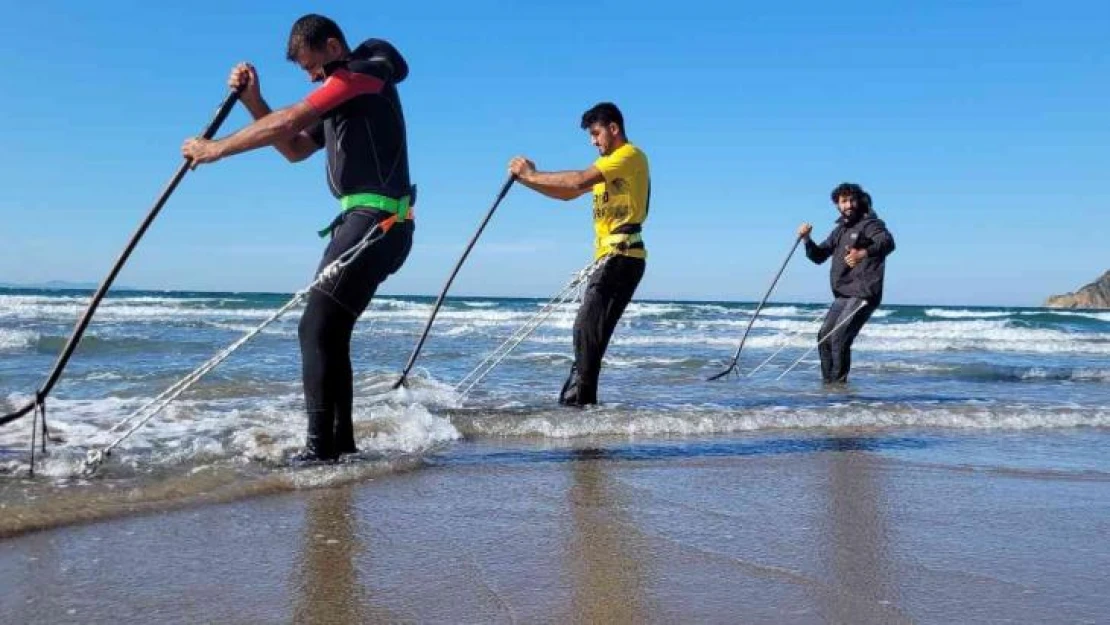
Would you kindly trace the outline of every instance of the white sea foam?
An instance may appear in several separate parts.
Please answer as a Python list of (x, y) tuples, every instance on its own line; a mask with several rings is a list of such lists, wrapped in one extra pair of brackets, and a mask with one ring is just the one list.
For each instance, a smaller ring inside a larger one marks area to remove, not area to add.
[(985, 311), (953, 309), (942, 309), (932, 308), (925, 310), (925, 316), (949, 319), (976, 318), (1000, 318), (1012, 316), (1013, 312), (1001, 311)]
[(1023, 312), (1022, 315), (1042, 315), (1046, 314), (1065, 317), (1078, 317), (1110, 322), (1110, 311), (1104, 312), (1080, 311), (1076, 311), (1053, 309), (1034, 312)]
[[(795, 317), (803, 314), (797, 306), (767, 306), (760, 311), (760, 316), (777, 317)], [(754, 309), (752, 311), (754, 314)]]
[(31, 347), (39, 340), (40, 336), (38, 332), (28, 330), (14, 329), (0, 329), (0, 353), (9, 352), (21, 351)]
[[(859, 336), (853, 348), (866, 351), (921, 352), (971, 351), (1047, 353), (1110, 354), (1110, 333), (1076, 333), (1044, 328), (1022, 328), (1004, 320), (959, 320), (951, 321), (867, 324)], [(747, 339), (746, 346), (755, 349), (776, 348), (784, 344), (793, 347), (811, 347), (818, 323), (787, 320), (766, 320), (755, 323), (755, 332)], [(613, 345), (698, 345), (714, 347), (736, 344), (743, 331), (727, 334), (708, 329), (698, 334), (674, 334), (617, 332), (613, 339)], [(540, 337), (533, 341), (550, 343), (563, 342), (560, 337)]]
[[(662, 368), (676, 366), (688, 363), (696, 362), (693, 358), (685, 357), (670, 357), (654, 356), (632, 357), (622, 357), (612, 354), (607, 354), (604, 359), (604, 365), (620, 368), (634, 368), (643, 367), (648, 368), (657, 367)], [(567, 355), (568, 360), (572, 359), (571, 355)]]
[[(302, 446), (305, 426), (302, 396), (294, 387), (287, 393), (272, 396), (208, 400), (179, 400), (125, 440), (113, 453), (112, 462), (151, 465), (202, 461), (214, 458), (239, 456), (260, 460), (277, 461)], [(50, 430), (66, 442), (51, 446), (51, 456), (58, 460), (45, 466), (44, 473), (60, 477), (79, 475), (86, 449), (99, 449), (115, 441), (132, 423), (127, 423), (113, 432), (111, 428), (119, 424), (146, 400), (140, 398), (128, 399), (67, 400), (54, 398), (51, 402)], [(355, 404), (356, 444), (365, 451), (415, 453), (458, 438), (459, 434), (447, 419), (433, 415), (421, 404), (376, 404), (360, 399)], [(14, 447), (26, 445), (26, 428), (0, 428), (0, 445)], [(11, 405), (20, 405), (29, 398), (13, 394), (8, 398)]]
[(684, 306), (676, 304), (653, 303), (639, 302), (633, 301), (627, 307), (625, 311), (625, 315), (633, 317), (647, 317), (671, 315), (683, 313), (687, 310)]
[[(96, 319), (108, 321), (168, 321), (216, 319), (263, 319), (271, 315), (274, 310), (261, 308), (241, 308), (235, 309), (213, 308), (193, 308), (163, 304), (135, 304), (106, 299), (97, 310)], [(80, 317), (86, 310), (87, 306), (85, 302), (50, 300), (40, 302), (12, 301), (16, 296), (0, 296), (0, 320), (71, 321)]]
[(1081, 426), (1110, 426), (1110, 410), (1013, 406), (914, 407), (847, 404), (814, 408), (793, 408), (777, 407), (739, 410), (713, 406), (680, 406), (657, 410), (639, 410), (600, 408), (574, 412), (554, 411), (521, 416), (513, 413), (473, 415), (456, 420), (462, 432), (498, 436), (538, 436), (556, 438), (610, 435), (645, 437), (665, 435), (702, 435), (778, 429), (796, 430), (856, 428), (927, 427), (1022, 430), (1041, 428), (1069, 428)]
[(860, 335), (859, 348), (893, 351), (927, 351), (972, 350), (1007, 352), (1110, 354), (1110, 334), (1102, 333), (1080, 334), (1045, 328), (1024, 328), (1002, 320), (965, 320), (961, 321), (929, 322), (922, 321), (899, 324), (869, 324)]
[(1029, 380), (1048, 379), (1059, 379), (1077, 381), (1110, 381), (1110, 369), (1086, 368), (1081, 367), (1062, 371), (1043, 367), (1035, 367), (1019, 372), (1018, 377)]

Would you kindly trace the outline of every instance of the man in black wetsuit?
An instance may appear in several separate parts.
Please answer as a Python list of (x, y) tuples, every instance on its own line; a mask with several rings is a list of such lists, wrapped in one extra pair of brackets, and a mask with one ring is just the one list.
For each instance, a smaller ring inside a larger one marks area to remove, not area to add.
[(806, 255), (813, 263), (820, 264), (831, 258), (830, 280), (834, 301), (818, 334), (823, 383), (830, 384), (846, 383), (851, 365), (851, 346), (860, 331), (882, 301), (886, 257), (895, 250), (894, 239), (884, 223), (874, 212), (870, 195), (858, 184), (842, 183), (833, 189), (830, 196), (839, 213), (836, 226), (822, 243), (811, 241), (812, 224), (804, 223), (798, 228), (798, 236), (804, 240)]
[(340, 454), (356, 452), (352, 419), (353, 385), (349, 343), (357, 317), (365, 310), (379, 285), (403, 265), (412, 246), (414, 189), (410, 182), (405, 123), (396, 85), (408, 76), (408, 66), (398, 51), (387, 42), (373, 38), (351, 50), (335, 21), (313, 13), (296, 20), (289, 36), (287, 58), (305, 70), (313, 82), (323, 83), (301, 102), (273, 112), (262, 97), (256, 70), (246, 62), (233, 68), (229, 81), (231, 88), (241, 88), (240, 100), (256, 121), (222, 140), (187, 139), (181, 152), (196, 165), (265, 146), (273, 146), (292, 163), (303, 160), (321, 148), (326, 148), (328, 184), (340, 205), (340, 213), (320, 236), (332, 235), (317, 272), (358, 243), (375, 225), (387, 233), (336, 275), (313, 287), (299, 327), (308, 429), (305, 449), (293, 459), (297, 461), (335, 460)]

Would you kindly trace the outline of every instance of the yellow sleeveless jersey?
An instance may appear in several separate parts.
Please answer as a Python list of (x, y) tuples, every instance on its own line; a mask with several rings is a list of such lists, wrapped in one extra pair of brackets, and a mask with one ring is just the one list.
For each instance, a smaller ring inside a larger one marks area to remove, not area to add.
[(595, 260), (610, 253), (645, 259), (646, 253), (641, 236), (641, 226), (647, 218), (650, 200), (650, 178), (648, 162), (645, 154), (631, 143), (626, 143), (608, 155), (598, 158), (594, 164), (604, 177), (604, 181), (593, 186), (593, 215), (595, 234)]

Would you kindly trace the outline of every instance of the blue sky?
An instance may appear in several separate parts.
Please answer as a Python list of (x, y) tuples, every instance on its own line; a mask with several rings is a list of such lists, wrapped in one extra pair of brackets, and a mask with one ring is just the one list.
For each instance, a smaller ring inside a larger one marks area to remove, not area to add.
[[(827, 191), (844, 179), (864, 184), (899, 242), (888, 264), (887, 303), (1038, 305), (1048, 294), (1076, 289), (1110, 267), (1109, 5), (1098, 2), (1011, 2), (836, 2), (577, 2), (332, 2), (325, 7), (353, 43), (372, 36), (391, 39), (409, 59), (412, 75), (403, 85), (414, 177), (421, 189), (416, 246), (404, 269), (383, 286), (383, 294), (435, 294), (503, 181), (508, 158), (524, 153), (545, 169), (585, 168), (596, 155), (577, 124), (581, 111), (600, 100), (615, 100), (625, 112), (629, 136), (649, 154), (653, 176), (652, 215), (644, 231), (651, 258), (639, 297), (758, 300), (788, 249), (798, 222), (811, 221), (823, 236), (835, 216)], [(283, 59), (289, 24), (320, 3), (195, 0), (187, 3), (73, 2), (19, 3), (19, 15), (0, 23), (5, 60), (0, 70), (0, 112), (6, 124), (0, 159), (0, 282), (99, 281), (176, 167), (183, 138), (199, 132), (223, 96), (227, 71), (237, 60), (252, 60), (260, 70), (264, 95), (275, 108), (302, 99), (310, 87), (301, 71)], [(117, 281), (147, 288), (292, 291), (308, 282), (323, 246), (314, 234), (337, 210), (326, 188), (322, 154), (296, 166), (269, 149), (229, 159), (188, 175)], [(545, 296), (554, 292), (590, 257), (589, 199), (556, 203), (518, 187), (505, 200), (456, 283), (457, 294)], [(775, 300), (827, 300), (827, 267), (814, 267), (799, 254), (787, 270)], [(247, 114), (237, 109), (224, 131), (246, 124)]]

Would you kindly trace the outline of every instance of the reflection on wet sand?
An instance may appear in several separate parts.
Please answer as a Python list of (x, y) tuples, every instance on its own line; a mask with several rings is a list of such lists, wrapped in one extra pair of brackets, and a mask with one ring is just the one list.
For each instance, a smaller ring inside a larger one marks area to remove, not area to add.
[(338, 489), (323, 490), (309, 494), (306, 502), (303, 533), (299, 552), (291, 572), (292, 584), (295, 589), (294, 622), (300, 624), (331, 624), (397, 622), (383, 608), (371, 605), (359, 581), (356, 559), (360, 551), (371, 548), (368, 535), (358, 536), (357, 525), (358, 521), (353, 504), (352, 486)]
[(634, 522), (627, 518), (627, 491), (616, 484), (610, 472), (615, 467), (604, 458), (604, 451), (586, 449), (576, 451), (577, 461), (568, 464), (573, 482), (567, 494), (571, 520), (571, 532), (565, 556), (566, 573), (573, 582), (572, 615), (574, 622), (602, 623), (642, 623), (651, 620), (652, 606), (644, 595), (648, 576), (647, 565), (640, 559), (649, 555), (637, 544), (640, 531)]
[(889, 505), (885, 498), (883, 480), (883, 465), (876, 463), (866, 450), (867, 441), (853, 438), (830, 439), (834, 452), (824, 454), (828, 465), (826, 513), (823, 517), (824, 552), (822, 559), (832, 585), (831, 592), (823, 593), (825, 617), (834, 622), (909, 622), (897, 607), (900, 603), (899, 586), (894, 567), (890, 561), (888, 529), (884, 513)]

